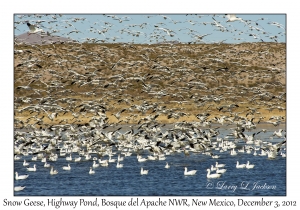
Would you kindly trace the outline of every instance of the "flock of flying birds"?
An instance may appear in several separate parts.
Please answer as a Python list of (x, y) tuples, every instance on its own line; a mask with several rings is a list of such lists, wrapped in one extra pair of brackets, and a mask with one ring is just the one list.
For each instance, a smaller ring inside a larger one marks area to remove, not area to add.
[[(241, 85), (219, 85), (223, 83), (233, 83), (244, 72), (255, 78), (271, 79), (275, 75), (283, 75), (280, 62), (269, 49), (256, 53), (250, 50), (241, 50), (237, 53), (234, 46), (229, 46), (223, 53), (216, 45), (214, 54), (204, 53), (203, 63), (180, 55), (179, 50), (195, 55), (201, 51), (212, 51), (211, 47), (200, 49), (177, 45), (140, 46), (121, 44), (115, 48), (100, 45), (97, 51), (88, 49), (84, 45), (76, 43), (71, 48), (52, 45), (45, 49), (39, 46), (31, 46), (20, 49), (15, 45), (15, 85), (15, 97), (14, 101), (15, 119), (14, 148), (15, 160), (25, 159), (23, 164), (29, 172), (38, 170), (34, 161), (41, 160), (51, 175), (59, 174), (59, 170), (72, 170), (68, 162), (87, 160), (87, 173), (95, 174), (95, 168), (115, 164), (118, 169), (123, 167), (122, 160), (133, 154), (137, 156), (137, 161), (165, 160), (168, 155), (181, 152), (188, 156), (192, 153), (206, 155), (216, 159), (223, 153), (234, 155), (241, 153), (265, 156), (274, 160), (279, 155), (285, 158), (286, 130), (275, 131), (271, 137), (284, 139), (275, 144), (265, 139), (260, 140), (259, 133), (267, 132), (266, 128), (248, 135), (262, 121), (273, 124), (275, 128), (286, 120), (284, 115), (275, 115), (267, 119), (258, 112), (266, 107), (270, 113), (275, 110), (284, 113), (285, 96), (285, 86), (279, 81), (258, 83), (254, 88)], [(207, 170), (207, 178), (217, 178), (227, 171), (222, 164), (217, 163)], [(242, 62), (244, 53), (256, 57), (246, 62), (258, 62), (268, 67), (264, 71), (253, 69)], [(225, 60), (230, 58), (224, 52), (235, 55), (235, 65), (241, 69), (234, 71), (225, 65)], [(183, 108), (188, 103), (205, 111), (193, 115)], [(233, 15), (227, 15), (227, 22), (240, 21), (250, 28), (250, 23)], [(55, 167), (55, 163), (59, 158), (66, 158), (66, 165), (61, 169)], [(29, 33), (41, 33), (42, 30), (27, 22)], [(178, 122), (170, 124), (163, 124), (159, 120), (163, 115)], [(220, 126), (231, 126), (229, 135), (224, 136), (219, 131)], [(172, 36), (173, 31), (157, 26), (157, 30), (164, 31), (166, 36)], [(227, 30), (213, 17), (213, 24), (220, 30)], [(236, 164), (237, 168), (254, 168), (254, 164)], [(20, 175), (15, 171), (16, 180), (27, 179), (30, 175)], [(186, 167), (183, 175), (196, 175), (196, 170), (188, 171)], [(250, 104), (244, 112), (235, 112), (246, 103)], [(126, 57), (126, 53), (139, 54), (138, 59), (131, 60), (132, 56)], [(141, 168), (140, 175), (148, 175), (148, 170)], [(26, 160), (29, 155), (33, 164), (32, 168)], [(23, 190), (25, 186), (16, 186), (15, 191)], [(189, 31), (200, 39), (204, 38), (195, 32)], [(189, 121), (179, 119), (183, 117), (196, 119)], [(168, 108), (170, 103), (176, 104), (176, 108)], [(273, 92), (274, 88), (282, 89), (282, 92)], [(219, 114), (212, 116), (212, 109)], [(139, 71), (140, 67), (151, 71)], [(214, 85), (209, 87), (208, 80)], [(104, 28), (99, 34), (105, 34)], [(25, 70), (32, 74), (23, 74)], [(120, 18), (121, 23), (127, 18)], [(171, 166), (166, 162), (166, 169)], [(114, 122), (109, 121), (114, 116)], [(241, 140), (245, 146), (240, 146)], [(170, 59), (174, 63), (167, 63)], [(215, 77), (216, 72), (221, 75)], [(171, 99), (166, 102), (165, 97)], [(221, 82), (223, 77), (227, 80)], [(120, 55), (122, 50), (125, 55)], [(170, 18), (162, 16), (166, 20)], [(206, 82), (202, 81), (206, 77)]]
[[(190, 43), (202, 43), (213, 42), (220, 43), (228, 41), (230, 43), (234, 41), (237, 42), (251, 41), (260, 42), (285, 42), (285, 29), (284, 25), (265, 18), (260, 18), (256, 20), (248, 20), (240, 18), (233, 14), (217, 15), (181, 15), (183, 20), (178, 20), (178, 15), (162, 15), (143, 15), (150, 21), (141, 23), (133, 18), (139, 19), (139, 15), (131, 17), (127, 16), (102, 14), (104, 15), (95, 15), (98, 19), (94, 22), (85, 17), (76, 17), (69, 15), (17, 15), (14, 23), (16, 32), (22, 31), (19, 26), (26, 24), (30, 27), (29, 33), (35, 33), (43, 31), (49, 35), (59, 34), (59, 35), (71, 38), (75, 35), (80, 34), (82, 41), (96, 43), (119, 43), (123, 42), (128, 43), (147, 43), (154, 44), (168, 41)], [(267, 30), (265, 26), (271, 26), (279, 30), (274, 35)], [(209, 37), (216, 33), (220, 33), (217, 37), (226, 37), (225, 39), (215, 40)], [(156, 17), (159, 22), (153, 24), (150, 20)], [(84, 26), (84, 31), (78, 30)], [(209, 33), (202, 33), (203, 29)], [(186, 41), (181, 40), (183, 36), (188, 37), (183, 39)], [(238, 23), (242, 24), (241, 26), (235, 25)], [(228, 37), (223, 34), (230, 34)]]

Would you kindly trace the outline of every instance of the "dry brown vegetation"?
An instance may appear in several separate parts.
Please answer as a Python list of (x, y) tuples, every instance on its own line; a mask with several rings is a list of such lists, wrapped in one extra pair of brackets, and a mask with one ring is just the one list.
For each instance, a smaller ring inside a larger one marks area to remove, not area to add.
[[(160, 113), (155, 121), (164, 123), (200, 121), (195, 116), (200, 113), (210, 113), (209, 120), (223, 115), (232, 116), (236, 113), (247, 118), (254, 118), (257, 122), (262, 116), (266, 122), (272, 116), (285, 116), (286, 100), (286, 45), (282, 43), (244, 43), (240, 44), (197, 44), (193, 45), (183, 44), (138, 45), (120, 44), (62, 44), (37, 46), (21, 45), (15, 45), (14, 66), (15, 127), (30, 125), (41, 126), (48, 124), (81, 124), (89, 122), (94, 116), (105, 115), (108, 119), (108, 123), (136, 123), (150, 120), (145, 118)], [(37, 111), (32, 107), (36, 105), (41, 106), (50, 114), (57, 113), (56, 117), (51, 120), (44, 111)], [(112, 115), (125, 108), (119, 119)], [(238, 107), (227, 109), (229, 104), (237, 104)], [(40, 121), (33, 118), (45, 116)], [(28, 89), (20, 86), (26, 86), (31, 82)], [(140, 106), (146, 107), (141, 111)]]

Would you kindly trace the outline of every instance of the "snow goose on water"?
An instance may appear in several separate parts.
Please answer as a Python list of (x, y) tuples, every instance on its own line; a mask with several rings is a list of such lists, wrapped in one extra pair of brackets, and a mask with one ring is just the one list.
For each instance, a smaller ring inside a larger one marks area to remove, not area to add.
[(219, 168), (224, 167), (225, 167), (225, 164), (218, 164), (218, 162), (216, 162), (215, 167)]
[(81, 158), (80, 156), (74, 159), (75, 162), (80, 162)]
[(92, 167), (94, 168), (99, 167), (99, 163), (96, 163), (96, 161), (94, 159)]
[(148, 170), (144, 170), (142, 167), (140, 173), (142, 175), (147, 175), (148, 174)]
[(28, 167), (27, 170), (28, 171), (36, 171), (36, 165), (34, 164), (32, 168)]
[(62, 167), (64, 171), (65, 170), (71, 170), (71, 168), (69, 164), (67, 165), (69, 166), (64, 166)]
[(166, 169), (170, 168), (170, 167), (168, 163), (166, 163), (165, 168), (168, 168)]
[(120, 162), (124, 160), (124, 157), (121, 157), (119, 153), (118, 158), (118, 162)]
[(26, 187), (24, 186), (16, 186), (15, 188), (14, 186), (14, 191), (21, 191)]
[(138, 158), (138, 162), (144, 162), (148, 160), (146, 158), (142, 158), (140, 155)]
[(24, 159), (23, 166), (29, 166), (29, 163), (25, 161), (27, 160)]
[(210, 169), (207, 169), (208, 174), (207, 172), (207, 178), (218, 178), (222, 175), (218, 173), (212, 174), (210, 174)]
[(233, 149), (232, 148), (230, 155), (233, 155), (231, 156), (236, 155), (237, 155), (237, 152)]
[(109, 161), (111, 163), (116, 161), (116, 159), (112, 159), (111, 157), (112, 157), (110, 154), (108, 162)]
[(247, 169), (251, 169), (254, 168), (255, 165), (254, 164), (250, 164), (250, 162), (248, 160), (246, 166)]
[(50, 164), (46, 162), (45, 161), (44, 166), (45, 168), (49, 168), (50, 166)]
[(100, 164), (108, 162), (108, 160), (103, 160), (100, 158), (99, 157), (98, 161)]
[(122, 168), (123, 166), (123, 164), (120, 164), (118, 160), (116, 167), (118, 168)]
[(237, 161), (236, 166), (236, 168), (245, 168), (246, 166), (246, 164), (239, 164), (239, 161)]
[(14, 156), (14, 160), (20, 160), (22, 158), (16, 155)]
[(72, 161), (72, 158), (71, 153), (69, 157), (66, 157), (67, 162), (68, 161)]
[(101, 162), (101, 166), (106, 167), (108, 166), (108, 160), (105, 160), (102, 164)]
[(187, 167), (185, 167), (184, 175), (195, 175), (197, 171), (198, 170), (193, 170), (189, 171), (188, 172)]
[(95, 174), (95, 171), (91, 168), (93, 167), (90, 167), (89, 174)]
[(216, 173), (218, 174), (222, 174), (226, 172), (228, 170), (226, 169), (220, 169), (217, 167)]
[(58, 171), (53, 169), (53, 167), (51, 167), (50, 174), (50, 175), (54, 175), (58, 174)]
[(16, 180), (27, 179), (29, 175), (28, 174), (22, 175), (18, 175), (18, 172), (15, 172), (16, 176), (15, 177)]

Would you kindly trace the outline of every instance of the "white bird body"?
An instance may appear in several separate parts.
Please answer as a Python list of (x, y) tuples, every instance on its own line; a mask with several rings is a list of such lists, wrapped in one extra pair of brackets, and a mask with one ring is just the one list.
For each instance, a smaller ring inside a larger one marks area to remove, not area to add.
[(33, 33), (42, 32), (43, 30), (44, 29), (40, 29), (33, 25), (29, 23), (27, 23), (27, 25), (29, 28), (29, 33), (28, 31), (29, 34)]
[(157, 158), (153, 156), (149, 155), (148, 158), (148, 160), (156, 160)]
[(148, 170), (144, 170), (142, 167), (140, 173), (142, 175), (147, 175), (148, 174)]
[(26, 187), (24, 186), (16, 186), (15, 188), (14, 186), (14, 191), (21, 191)]
[(226, 172), (228, 170), (226, 169), (221, 169), (217, 168), (216, 173), (218, 174), (222, 174)]
[(118, 160), (116, 167), (118, 168), (122, 168), (123, 166), (123, 164), (120, 164)]
[(250, 162), (248, 160), (246, 166), (247, 169), (251, 169), (254, 168), (255, 165), (254, 164), (250, 164)]
[(23, 166), (28, 166), (29, 165), (28, 161), (27, 163), (25, 159), (24, 158)]
[(98, 162), (101, 164), (105, 163), (109, 160), (104, 160), (98, 159)]
[(236, 168), (245, 168), (246, 166), (246, 164), (239, 164), (239, 161), (237, 161)]
[(207, 169), (208, 174), (207, 172), (207, 178), (218, 178), (222, 175), (218, 173), (212, 174), (210, 174), (210, 169)]
[(116, 161), (116, 159), (112, 159), (111, 156), (109, 156), (109, 160), (107, 160), (111, 163)]
[(22, 158), (16, 155), (14, 156), (14, 160), (20, 160)]
[(58, 174), (58, 171), (53, 169), (53, 167), (51, 167), (50, 174), (50, 175), (54, 175)]
[(67, 162), (68, 161), (72, 161), (72, 158), (71, 153), (69, 157), (66, 157)]
[(120, 157), (120, 155), (118, 155), (118, 162), (120, 162), (124, 160), (124, 157)]
[(188, 172), (187, 167), (185, 167), (184, 175), (195, 175), (197, 171), (198, 170), (193, 170), (189, 171)]
[(82, 157), (78, 157), (73, 160), (76, 162), (80, 162), (81, 158)]
[(232, 148), (230, 155), (235, 156), (233, 155), (237, 155), (237, 152), (233, 149)]
[(157, 157), (159, 158), (157, 159), (161, 160), (165, 160), (167, 158), (163, 155), (161, 155)]
[(16, 175), (15, 178), (17, 180), (27, 179), (29, 175), (28, 174), (22, 175), (18, 175), (18, 172), (15, 172)]
[(96, 163), (96, 161), (94, 159), (92, 167), (94, 168), (99, 167), (99, 163)]
[(101, 162), (101, 166), (106, 167), (108, 166), (108, 160), (105, 160), (105, 162), (104, 160), (102, 164)]
[(278, 132), (274, 131), (273, 136), (275, 136), (275, 135), (280, 138), (281, 136), (282, 138), (283, 133), (282, 135), (283, 131), (282, 129), (278, 129), (280, 130)]
[(170, 167), (168, 163), (166, 163), (165, 168), (168, 168), (166, 169), (170, 168)]
[(229, 14), (225, 16), (229, 19), (225, 22), (229, 22), (240, 21), (246, 24), (247, 25), (245, 21), (241, 18), (235, 17), (237, 16), (233, 14)]
[(138, 158), (138, 162), (144, 162), (148, 160), (145, 158), (143, 158), (139, 156)]
[(276, 151), (268, 151), (267, 154), (269, 159), (275, 159), (277, 155)]
[(225, 167), (225, 164), (218, 164), (218, 162), (216, 162), (215, 167), (219, 168), (224, 167)]
[(69, 166), (64, 166), (62, 167), (64, 171), (65, 170), (71, 170), (71, 168), (69, 164), (67, 165)]
[(50, 164), (46, 162), (44, 164), (45, 169), (46, 168), (50, 167)]
[(91, 168), (93, 167), (90, 167), (89, 174), (95, 174), (95, 171)]
[(34, 164), (33, 168), (28, 167), (27, 170), (28, 171), (36, 171), (36, 165)]

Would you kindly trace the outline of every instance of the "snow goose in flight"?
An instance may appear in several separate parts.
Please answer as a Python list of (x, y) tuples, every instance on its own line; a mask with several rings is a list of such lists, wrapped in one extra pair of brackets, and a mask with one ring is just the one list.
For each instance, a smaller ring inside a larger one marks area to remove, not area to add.
[(282, 138), (283, 129), (279, 129), (278, 133), (277, 131), (274, 131), (273, 136), (276, 136), (280, 138), (281, 136)]
[(226, 14), (226, 16), (228, 20), (225, 22), (229, 22), (240, 21), (246, 24), (244, 25), (248, 25), (247, 24), (242, 18), (235, 17), (237, 16), (233, 14)]
[(29, 32), (28, 33), (30, 34), (39, 32), (43, 32), (43, 29), (40, 29), (34, 25), (33, 25), (29, 23), (27, 23), (27, 25), (29, 28)]

